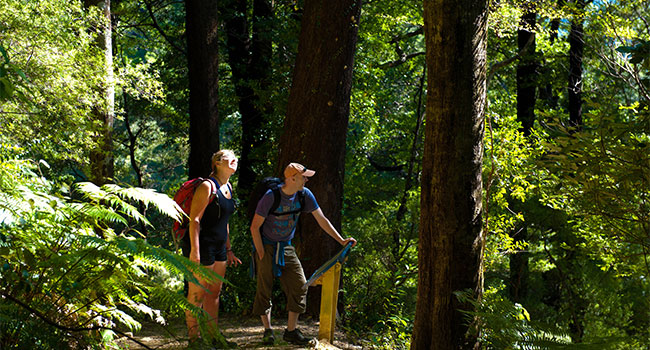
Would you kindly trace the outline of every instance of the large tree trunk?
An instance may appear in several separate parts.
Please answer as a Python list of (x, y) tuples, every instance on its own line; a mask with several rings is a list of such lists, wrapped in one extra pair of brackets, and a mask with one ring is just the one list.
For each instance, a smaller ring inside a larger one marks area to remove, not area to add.
[(582, 68), (582, 64), (584, 48), (584, 39), (582, 13), (586, 5), (585, 0), (577, 0), (576, 5), (578, 11), (571, 23), (571, 29), (569, 35), (569, 41), (570, 45), (569, 54), (569, 75), (568, 88), (569, 110), (569, 126), (579, 128), (582, 126), (582, 89), (583, 85)]
[(254, 170), (254, 165), (267, 159), (267, 154), (261, 153), (261, 148), (268, 139), (267, 133), (260, 132), (273, 109), (271, 104), (260, 97), (260, 92), (267, 90), (270, 85), (269, 78), (271, 71), (272, 44), (269, 29), (273, 14), (272, 4), (267, 0), (254, 0), (252, 15), (252, 40), (249, 34), (248, 1), (244, 0), (231, 0), (225, 4), (222, 11), (226, 28), (229, 64), (232, 70), (236, 96), (238, 96), (242, 130), (241, 149), (239, 168), (238, 187), (240, 198), (247, 199), (249, 193), (257, 179), (257, 175)]
[[(290, 161), (300, 162), (317, 172), (307, 185), (314, 193), (324, 213), (337, 229), (341, 229), (341, 217), (345, 155), (353, 61), (357, 37), (361, 0), (306, 0), (304, 9), (298, 51), (283, 134), (280, 143), (278, 174)], [(329, 238), (310, 215), (302, 215), (296, 242), (305, 272), (308, 276), (340, 248), (337, 242)], [(308, 312), (313, 315), (319, 314), (320, 292), (311, 293), (308, 302)]]
[[(544, 88), (540, 88), (540, 99), (546, 102), (546, 108), (553, 109), (557, 107), (558, 97), (556, 92), (554, 92), (552, 82), (548, 82)], [(553, 45), (558, 38), (558, 34), (560, 22), (560, 18), (553, 18), (551, 21), (549, 37), (550, 44)], [(564, 6), (565, 0), (557, 0), (557, 7), (560, 8)]]
[(190, 151), (188, 165), (190, 178), (201, 176), (207, 176), (211, 170), (211, 155), (219, 149), (218, 83), (218, 21), (217, 0), (186, 0), (186, 29), (189, 87), (189, 103), (190, 125), (189, 137), (190, 143)]
[(418, 297), (411, 349), (472, 349), (477, 339), (468, 326), (462, 310), (471, 310), (471, 305), (460, 302), (453, 293), (470, 290), (476, 298), (480, 298), (483, 285), (483, 261), (484, 239), (482, 228), (482, 172), (484, 121), (486, 101), (486, 55), (487, 1), (460, 0), (424, 1), (424, 16), (428, 79), (425, 138), (422, 181), (419, 253), (419, 274)]
[[(569, 35), (569, 77), (568, 86), (569, 108), (569, 126), (576, 128), (571, 132), (581, 129), (583, 125), (582, 110), (582, 106), (583, 72), (582, 65), (584, 49), (585, 45), (584, 40), (584, 31), (583, 16), (585, 7), (589, 1), (583, 0), (575, 0), (576, 7), (576, 11), (571, 22), (571, 29)], [(573, 293), (568, 296), (571, 314), (569, 325), (570, 334), (573, 342), (580, 343), (583, 341), (585, 325), (586, 304), (588, 304), (583, 295), (577, 293)], [(576, 255), (579, 249), (577, 247), (568, 251), (565, 259), (568, 266), (576, 264)], [(575, 243), (567, 242), (570, 246)]]
[(113, 139), (114, 111), (114, 85), (113, 68), (112, 35), (111, 4), (110, 0), (85, 0), (84, 4), (87, 8), (95, 6), (100, 7), (103, 12), (104, 21), (97, 38), (97, 44), (104, 52), (104, 79), (101, 93), (104, 97), (104, 103), (93, 108), (94, 117), (99, 121), (99, 127), (95, 132), (95, 146), (90, 152), (89, 156), (91, 169), (90, 174), (90, 180), (97, 185), (101, 185), (112, 180), (114, 173)]
[[(535, 54), (536, 48), (535, 38), (536, 12), (532, 9), (527, 8), (525, 14), (522, 16), (518, 33), (518, 47), (522, 55), (517, 67), (517, 119), (521, 124), (520, 131), (526, 136), (530, 136), (535, 120), (535, 115), (537, 72), (538, 65)], [(513, 301), (520, 303), (526, 299), (528, 290), (529, 264), (528, 265), (529, 254), (525, 251), (519, 251), (511, 255), (509, 260), (510, 274), (510, 295)], [(527, 226), (524, 222), (524, 226), (510, 233), (515, 242), (525, 242), (528, 238)]]
[(517, 66), (517, 119), (522, 125), (520, 129), (525, 136), (529, 136), (535, 120), (534, 110), (536, 101), (536, 82), (538, 65), (535, 55), (536, 48), (535, 37), (536, 12), (528, 9), (521, 19), (520, 25), (521, 27), (518, 31), (518, 45), (521, 56)]

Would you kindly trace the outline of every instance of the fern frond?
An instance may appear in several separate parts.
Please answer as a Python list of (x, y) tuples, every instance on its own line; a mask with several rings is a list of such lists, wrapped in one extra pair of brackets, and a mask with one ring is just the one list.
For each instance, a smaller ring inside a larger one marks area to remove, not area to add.
[(23, 206), (25, 202), (13, 196), (8, 195), (4, 193), (0, 193), (0, 224), (4, 224), (9, 225), (13, 224), (18, 216), (17, 213), (22, 206)]
[(81, 194), (83, 198), (89, 200), (93, 202), (100, 202), (100, 200), (106, 196), (105, 192), (101, 190), (98, 186), (91, 182), (81, 182), (74, 184), (72, 190)]
[(494, 297), (488, 301), (484, 299), (482, 304), (473, 299), (471, 291), (455, 293), (460, 302), (473, 304), (476, 311), (472, 312), (462, 311), (467, 316), (468, 324), (477, 319), (477, 324), (481, 326), (481, 335), (482, 341), (491, 345), (487, 349), (519, 349), (542, 350), (567, 349), (582, 349), (586, 350), (612, 348), (616, 344), (621, 343), (624, 339), (613, 337), (593, 338), (588, 342), (574, 343), (568, 333), (555, 325), (550, 325), (539, 322), (532, 321), (527, 311), (522, 305), (514, 303), (506, 299)]
[(228, 280), (212, 271), (197, 263), (191, 261), (183, 256), (175, 254), (166, 249), (152, 246), (142, 240), (136, 240), (137, 244), (136, 246), (138, 250), (136, 254), (141, 258), (153, 264), (153, 266), (162, 266), (174, 273), (184, 275), (190, 282), (197, 282), (195, 275), (209, 282), (216, 282), (219, 280), (225, 283), (232, 285)]
[(161, 311), (150, 307), (143, 303), (136, 302), (129, 298), (124, 301), (124, 305), (130, 309), (141, 314), (147, 315), (153, 320), (158, 323), (163, 325), (166, 324), (166, 321), (162, 315)]
[(141, 329), (141, 324), (137, 321), (129, 314), (117, 308), (111, 306), (109, 307), (102, 305), (98, 304), (93, 306), (93, 310), (99, 315), (94, 319), (100, 324), (109, 327), (114, 327), (116, 321), (123, 325), (127, 327), (131, 331), (136, 331)]
[(183, 211), (170, 197), (163, 193), (159, 193), (152, 189), (136, 188), (123, 188), (114, 184), (108, 184), (101, 187), (107, 192), (116, 194), (122, 198), (143, 203), (147, 208), (152, 205), (161, 213), (176, 220), (181, 220)]
[(116, 223), (127, 224), (128, 222), (124, 217), (109, 208), (94, 205), (87, 203), (71, 203), (70, 205), (75, 212), (83, 215), (85, 220), (98, 221), (102, 221)]

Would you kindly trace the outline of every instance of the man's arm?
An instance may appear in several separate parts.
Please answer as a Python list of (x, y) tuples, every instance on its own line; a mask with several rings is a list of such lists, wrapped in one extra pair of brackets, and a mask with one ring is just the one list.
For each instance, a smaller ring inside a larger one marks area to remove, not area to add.
[(264, 255), (264, 249), (260, 231), (260, 228), (264, 222), (265, 218), (260, 215), (256, 213), (253, 218), (250, 228), (251, 233), (254, 245), (259, 258), (262, 259)]
[(348, 242), (352, 242), (352, 246), (356, 245), (356, 240), (351, 237), (344, 239), (338, 232), (331, 223), (324, 215), (320, 207), (315, 210), (312, 213), (319, 225), (323, 230), (340, 244), (345, 246)]

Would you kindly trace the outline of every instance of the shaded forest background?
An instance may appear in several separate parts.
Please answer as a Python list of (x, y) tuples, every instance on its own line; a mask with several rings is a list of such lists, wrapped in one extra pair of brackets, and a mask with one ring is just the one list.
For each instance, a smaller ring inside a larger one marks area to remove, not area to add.
[[(439, 72), (426, 70), (433, 58), (446, 57), (445, 46), (435, 53), (425, 45), (424, 15), (433, 3), (385, 0), (339, 1), (336, 7), (324, 1), (189, 1), (129, 0), (98, 1), (44, 0), (38, 1), (0, 0), (0, 277), (0, 347), (9, 349), (40, 344), (44, 350), (107, 345), (147, 320), (177, 322), (187, 304), (182, 297), (182, 276), (201, 269), (176, 255), (170, 229), (175, 212), (169, 199), (188, 177), (209, 175), (209, 156), (219, 148), (233, 149), (240, 157), (240, 168), (233, 179), (239, 209), (230, 225), (233, 248), (238, 256), (249, 262), (250, 242), (246, 212), (250, 190), (260, 178), (276, 174), (289, 161), (299, 161), (318, 172), (309, 184), (324, 212), (343, 233), (358, 240), (343, 270), (339, 326), (368, 348), (425, 348), (412, 341), (418, 297), (418, 248), (422, 235), (421, 221), (429, 219), (421, 194), (424, 149), (433, 142), (423, 136), (429, 122), (427, 96), (440, 86), (429, 86)], [(453, 290), (463, 309), (461, 324), (484, 349), (520, 349), (575, 348), (648, 349), (650, 345), (650, 115), (648, 111), (650, 59), (650, 5), (645, 1), (508, 1), (487, 2), (486, 42), (484, 136), (473, 154), (482, 154), (480, 215), (484, 252), (474, 272), (483, 276), (476, 290)], [(223, 312), (249, 317), (255, 286), (245, 266), (229, 269), (221, 299)], [(308, 274), (337, 249), (337, 245), (306, 219), (296, 240)], [(466, 135), (456, 134), (440, 152), (455, 153)], [(309, 291), (309, 313), (317, 315), (319, 289)], [(450, 254), (451, 265), (471, 265), (466, 256)], [(283, 313), (283, 296), (277, 289), (274, 312)], [(443, 212), (461, 213), (436, 202)]]

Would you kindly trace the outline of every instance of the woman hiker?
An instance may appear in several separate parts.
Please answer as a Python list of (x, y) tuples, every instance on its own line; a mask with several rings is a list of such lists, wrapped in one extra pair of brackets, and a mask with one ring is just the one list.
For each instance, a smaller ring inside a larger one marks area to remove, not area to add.
[[(221, 150), (212, 155), (212, 172), (208, 180), (203, 182), (197, 187), (191, 203), (189, 230), (182, 242), (183, 255), (220, 275), (225, 277), (226, 267), (241, 264), (240, 259), (235, 256), (231, 248), (229, 233), (229, 219), (235, 209), (232, 187), (228, 179), (237, 171), (238, 160), (233, 151), (227, 150)], [(193, 283), (189, 283), (187, 296), (190, 303), (205, 310), (210, 318), (210, 325), (214, 330), (218, 329), (219, 298), (223, 281), (209, 282), (195, 274), (198, 281), (203, 287)], [(226, 341), (222, 336), (220, 340), (199, 339), (199, 330), (197, 320), (189, 309), (185, 311), (189, 338), (188, 349), (199, 349), (206, 345), (212, 345), (220, 348), (237, 346), (232, 342)]]

